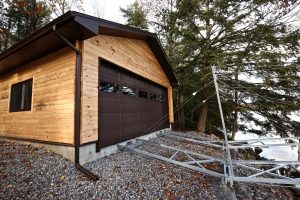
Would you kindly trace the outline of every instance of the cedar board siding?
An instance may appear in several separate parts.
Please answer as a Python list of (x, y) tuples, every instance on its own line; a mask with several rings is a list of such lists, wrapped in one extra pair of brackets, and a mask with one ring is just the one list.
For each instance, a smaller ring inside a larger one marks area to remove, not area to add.
[[(64, 48), (23, 66), (12, 72), (7, 73), (0, 76), (0, 136), (12, 138), (18, 138), (42, 141), (54, 142), (72, 144), (74, 143), (74, 117), (75, 61), (75, 53), (68, 48)], [(31, 111), (17, 112), (9, 113), (9, 101), (10, 89), (12, 84), (25, 80), (33, 78), (33, 87)]]
[(123, 38), (110, 36), (99, 35), (85, 40), (79, 45), (83, 53), (82, 86), (82, 108), (81, 113), (82, 117), (81, 126), (81, 143), (85, 143), (98, 140), (98, 72), (99, 57), (105, 59), (120, 66), (145, 78), (161, 85), (168, 89), (169, 111), (170, 114), (169, 119), (170, 123), (174, 123), (172, 87), (167, 77), (146, 41), (140, 40)]

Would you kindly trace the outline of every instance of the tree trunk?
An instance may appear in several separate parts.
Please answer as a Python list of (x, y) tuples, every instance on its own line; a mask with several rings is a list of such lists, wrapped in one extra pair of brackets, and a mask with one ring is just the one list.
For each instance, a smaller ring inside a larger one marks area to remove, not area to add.
[(8, 24), (6, 32), (3, 43), (3, 50), (6, 50), (9, 46), (9, 42), (12, 42), (10, 41), (11, 35), (9, 34), (11, 34), (10, 30), (11, 32), (12, 22), (11, 16), (10, 18), (9, 16), (8, 23)]
[[(300, 161), (300, 146), (298, 144), (298, 161)], [(299, 138), (299, 142), (300, 144), (300, 140)]]
[[(185, 129), (185, 124), (184, 111), (184, 107), (182, 107), (184, 106), (180, 107), (179, 112), (179, 122), (180, 130), (184, 131)], [(179, 106), (181, 106), (183, 104), (184, 100), (184, 98), (182, 94), (180, 96)]]
[(232, 138), (230, 139), (234, 140), (235, 138), (236, 133), (238, 128), (237, 125), (238, 127), (237, 121), (238, 117), (238, 113), (237, 108), (235, 108), (234, 115), (233, 125), (232, 130)]
[[(238, 92), (236, 88), (235, 87), (234, 99), (235, 103), (234, 101), (234, 117), (232, 129), (232, 140), (236, 139), (235, 138), (236, 133), (238, 130)], [(236, 70), (235, 75), (235, 79), (236, 83), (235, 85), (237, 88), (238, 74), (238, 70)]]
[[(209, 104), (206, 100), (205, 102), (201, 109), (198, 120), (197, 125), (196, 131), (203, 133), (205, 132), (206, 126), (206, 122)], [(211, 38), (210, 40), (211, 34), (211, 28), (210, 19), (207, 17), (205, 21), (206, 21), (206, 51), (209, 52), (209, 50), (211, 47)], [(209, 9), (209, 0), (206, 0), (205, 3), (205, 11), (208, 15)], [(208, 70), (210, 66), (209, 60), (207, 60), (205, 68), (206, 67)], [(206, 97), (206, 95), (203, 96)], [(204, 83), (205, 85), (205, 82)]]
[(176, 106), (178, 109), (177, 110), (178, 124), (179, 128), (181, 129), (180, 125), (181, 127), (180, 120), (180, 106), (179, 95), (179, 91), (177, 88), (176, 102), (177, 103)]
[(34, 1), (32, 3), (32, 11), (33, 9), (34, 13), (29, 14), (29, 21), (30, 25), (29, 23), (30, 29), (29, 27), (28, 35), (32, 33), (36, 30), (37, 30), (37, 21), (40, 15), (39, 10), (37, 10), (37, 3), (38, 2)]
[(208, 110), (208, 104), (209, 106), (208, 102), (207, 103), (206, 101), (201, 109), (197, 124), (197, 128), (196, 131), (202, 133), (206, 132), (205, 131), (206, 125), (207, 114)]

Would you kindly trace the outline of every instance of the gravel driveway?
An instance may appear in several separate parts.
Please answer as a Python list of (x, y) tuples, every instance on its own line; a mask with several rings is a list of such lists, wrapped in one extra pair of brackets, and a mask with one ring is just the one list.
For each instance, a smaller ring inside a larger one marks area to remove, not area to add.
[[(104, 158), (85, 165), (84, 166), (101, 177), (99, 182), (92, 182), (75, 169), (74, 164), (61, 156), (51, 152), (43, 148), (38, 148), (28, 145), (22, 145), (2, 140), (0, 140), (0, 199), (207, 199), (230, 199), (228, 192), (222, 186), (220, 180), (191, 171), (125, 151)], [(275, 187), (261, 186), (258, 190), (256, 185), (243, 184), (237, 187), (235, 192), (238, 199), (297, 199), (289, 189)], [(156, 137), (155, 141), (161, 140)], [(167, 138), (163, 138), (164, 142)]]

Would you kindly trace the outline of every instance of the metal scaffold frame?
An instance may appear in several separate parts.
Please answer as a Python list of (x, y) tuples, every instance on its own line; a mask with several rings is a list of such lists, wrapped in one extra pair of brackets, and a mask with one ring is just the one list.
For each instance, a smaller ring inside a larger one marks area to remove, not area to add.
[[(267, 144), (261, 141), (270, 140), (270, 138), (260, 139), (245, 140), (233, 141), (227, 141), (227, 136), (225, 124), (222, 109), (221, 100), (219, 95), (219, 91), (217, 77), (214, 66), (212, 66), (212, 71), (218, 103), (223, 128), (224, 138), (224, 145), (228, 150), (228, 156), (226, 160), (231, 163), (232, 170), (233, 172), (233, 165), (257, 172), (248, 176), (239, 176), (229, 175), (228, 179), (234, 181), (248, 182), (259, 183), (280, 184), (287, 185), (300, 185), (300, 178), (293, 178), (276, 173), (277, 170), (283, 169), (286, 167), (290, 167), (300, 173), (299, 169), (295, 166), (300, 166), (300, 162), (296, 161), (280, 161), (242, 160), (231, 160), (230, 149), (239, 149), (259, 147), (262, 148), (274, 146), (280, 147), (281, 146), (298, 146), (299, 149), (299, 137), (278, 138), (277, 140), (292, 140), (295, 142), (291, 144)], [(268, 169), (262, 171), (261, 165)], [(258, 177), (261, 176), (266, 175), (266, 174), (270, 177)], [(254, 144), (258, 142), (261, 144)], [(272, 140), (275, 138), (271, 138)], [(296, 139), (296, 141), (293, 140)]]
[[(281, 161), (259, 160), (233, 160), (231, 154), (231, 150), (260, 147), (261, 148), (288, 146), (300, 148), (300, 144), (299, 143), (300, 137), (272, 138), (256, 139), (244, 140), (228, 141), (225, 123), (223, 116), (222, 106), (219, 93), (218, 82), (214, 67), (212, 67), (213, 76), (213, 80), (215, 87), (222, 125), (222, 131), (224, 135), (224, 140), (215, 140), (207, 137), (193, 136), (177, 132), (169, 131), (164, 131), (158, 134), (159, 137), (166, 137), (178, 141), (183, 141), (208, 147), (209, 148), (220, 149), (222, 153), (222, 157), (211, 156), (205, 154), (160, 143), (138, 139), (136, 139), (134, 143), (118, 147), (122, 150), (126, 149), (130, 151), (136, 153), (156, 159), (205, 174), (223, 179), (225, 183), (229, 184), (231, 188), (234, 182), (239, 182), (260, 183), (280, 185), (293, 187), (299, 185), (300, 185), (300, 178), (295, 178), (291, 177), (287, 174), (276, 173), (281, 170), (285, 172), (285, 168), (289, 168), (300, 174), (300, 161)], [(149, 146), (164, 149), (169, 152), (173, 152), (169, 155), (171, 156), (161, 155), (158, 153), (145, 150), (144, 146)], [(223, 174), (219, 171), (206, 168), (204, 165), (211, 163), (216, 163), (223, 166)], [(293, 143), (271, 144), (264, 143), (271, 140), (293, 141)], [(242, 175), (238, 173), (239, 169), (247, 170), (247, 175)], [(182, 159), (182, 154), (186, 158)], [(180, 159), (177, 158), (181, 155)]]
[[(278, 174), (276, 171), (286, 167), (290, 167), (299, 172), (296, 166), (300, 166), (300, 162), (296, 161), (278, 161), (256, 160), (234, 160), (228, 161), (226, 153), (221, 158), (191, 151), (186, 149), (178, 148), (164, 144), (145, 140), (137, 139), (136, 142), (123, 146), (118, 147), (123, 150), (125, 149), (130, 151), (136, 153), (159, 160), (202, 173), (215, 177), (222, 178), (227, 183), (232, 186), (231, 183), (236, 182), (263, 183), (281, 185), (287, 185), (291, 186), (300, 184), (300, 178), (293, 178)], [(167, 137), (175, 140), (188, 142), (214, 148), (219, 148), (224, 151), (226, 151), (225, 142), (202, 137), (187, 137), (187, 135), (174, 132), (164, 132), (157, 135), (160, 137)], [(166, 151), (172, 151), (172, 155), (168, 157), (144, 150), (142, 146), (151, 146), (157, 148), (166, 149)], [(236, 167), (255, 172), (250, 175), (244, 176), (237, 175), (237, 173), (233, 176), (229, 172), (229, 167), (232, 166), (232, 172)], [(206, 168), (202, 164), (215, 163), (223, 166), (224, 169), (222, 173)], [(186, 155), (186, 160), (178, 160), (177, 157), (179, 154)], [(228, 144), (228, 149), (234, 149), (237, 147), (230, 148), (234, 146)], [(234, 144), (233, 140), (227, 143)], [(232, 165), (228, 165), (230, 161)], [(260, 177), (264, 175), (268, 177)], [(295, 145), (299, 146), (299, 143)], [(282, 138), (283, 140), (287, 138)]]

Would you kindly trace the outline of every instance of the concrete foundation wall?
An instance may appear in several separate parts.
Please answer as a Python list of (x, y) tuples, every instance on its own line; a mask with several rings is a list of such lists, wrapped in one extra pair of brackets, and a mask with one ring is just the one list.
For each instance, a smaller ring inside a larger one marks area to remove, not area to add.
[[(135, 142), (136, 139), (140, 139), (149, 140), (157, 137), (157, 134), (171, 129), (165, 129), (155, 132), (151, 133), (147, 135), (141, 136), (137, 138), (126, 141), (113, 145), (106, 147), (101, 149), (100, 152), (96, 152), (96, 145), (95, 143), (86, 145), (80, 147), (80, 164), (83, 164), (97, 160), (106, 156), (108, 156), (114, 154), (118, 152), (118, 145), (125, 145), (129, 142)], [(73, 162), (74, 162), (75, 152), (75, 148), (70, 146), (63, 146), (48, 144), (32, 142), (15, 140), (9, 139), (5, 139), (5, 140), (18, 143), (20, 144), (36, 146), (37, 147), (43, 147), (55, 153), (60, 154), (64, 157)]]

